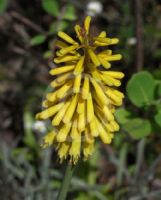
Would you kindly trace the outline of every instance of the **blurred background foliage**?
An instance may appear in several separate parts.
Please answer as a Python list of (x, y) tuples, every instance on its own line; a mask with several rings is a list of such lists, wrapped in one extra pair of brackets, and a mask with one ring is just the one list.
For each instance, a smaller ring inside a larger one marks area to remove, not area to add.
[(48, 123), (36, 122), (34, 117), (36, 112), (41, 110), (41, 102), (48, 89), (48, 85), (52, 78), (48, 74), (49, 69), (53, 67), (52, 58), (55, 52), (56, 33), (61, 30), (74, 36), (73, 27), (75, 23), (81, 23), (87, 14), (93, 15), (92, 33), (96, 35), (100, 30), (106, 30), (110, 36), (120, 37), (120, 44), (112, 49), (116, 52), (120, 52), (123, 56), (123, 61), (113, 64), (113, 70), (119, 70), (125, 72), (125, 77), (121, 89), (126, 95), (123, 106), (117, 110), (116, 117), (121, 127), (120, 131), (116, 134), (112, 145), (104, 145), (98, 142), (94, 154), (88, 162), (80, 162), (75, 171), (67, 199), (84, 200), (161, 200), (161, 2), (157, 0), (102, 0), (98, 1), (80, 0), (31, 0), (0, 0), (0, 112), (0, 200), (51, 200), (56, 199), (63, 175), (63, 166), (59, 164), (53, 149), (42, 150), (39, 145), (42, 137), (48, 129)]

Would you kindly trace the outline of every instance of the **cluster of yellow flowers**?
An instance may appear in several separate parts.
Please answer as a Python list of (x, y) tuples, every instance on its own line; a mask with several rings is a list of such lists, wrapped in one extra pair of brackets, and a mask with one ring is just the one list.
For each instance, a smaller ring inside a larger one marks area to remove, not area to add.
[(68, 35), (62, 31), (58, 32), (58, 36), (64, 41), (59, 40), (55, 43), (59, 49), (56, 53), (57, 57), (53, 60), (57, 64), (62, 64), (58, 66), (50, 71), (51, 75), (58, 76), (51, 82), (51, 86), (55, 90), (51, 93), (47, 94), (46, 99), (43, 103), (43, 105), (46, 109), (40, 113), (37, 114), (36, 118), (40, 120), (44, 120), (48, 118), (52, 119), (53, 130), (44, 137), (43, 147), (54, 145), (58, 153), (61, 162), (62, 160), (69, 159), (72, 163), (76, 164), (81, 154), (85, 160), (93, 153), (95, 140), (99, 136), (103, 143), (110, 144), (113, 137), (114, 132), (119, 130), (119, 126), (114, 118), (115, 106), (121, 106), (124, 95), (115, 88), (121, 85), (120, 79), (124, 77), (123, 72), (109, 71), (108, 70), (111, 66), (110, 62), (122, 59), (120, 54), (112, 55), (112, 51), (108, 49), (100, 51), (98, 47), (103, 47), (116, 44), (120, 41), (116, 38), (110, 38), (106, 36), (106, 32), (102, 31), (97, 37), (92, 37), (89, 30), (90, 26), (91, 17), (87, 15), (82, 28), (78, 25), (75, 26), (75, 30), (77, 37), (77, 41), (73, 39)]

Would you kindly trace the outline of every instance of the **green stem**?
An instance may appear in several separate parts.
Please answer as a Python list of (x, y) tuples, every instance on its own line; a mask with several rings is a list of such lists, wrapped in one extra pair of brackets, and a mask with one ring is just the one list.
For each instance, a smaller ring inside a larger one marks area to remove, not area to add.
[(70, 183), (71, 177), (72, 177), (73, 169), (72, 165), (71, 164), (67, 164), (65, 171), (65, 172), (62, 184), (60, 190), (57, 200), (65, 200), (66, 198), (66, 197)]

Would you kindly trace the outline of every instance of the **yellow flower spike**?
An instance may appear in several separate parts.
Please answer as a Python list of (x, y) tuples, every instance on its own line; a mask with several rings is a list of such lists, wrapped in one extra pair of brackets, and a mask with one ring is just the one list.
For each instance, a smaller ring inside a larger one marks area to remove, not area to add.
[(55, 139), (56, 134), (55, 131), (56, 130), (53, 130), (49, 132), (43, 139), (43, 144), (42, 142), (41, 147), (45, 148), (52, 145)]
[(49, 71), (51, 72), (48, 72), (52, 75), (56, 75), (68, 72), (74, 69), (75, 65), (69, 65), (67, 66), (66, 66), (55, 68)]
[(74, 81), (73, 90), (74, 93), (79, 93), (80, 89), (81, 81), (81, 74), (80, 74), (76, 76)]
[(67, 42), (71, 44), (77, 44), (75, 45), (79, 44), (68, 35), (65, 33), (61, 31), (59, 31), (58, 34), (58, 36)]
[(75, 67), (74, 71), (74, 75), (79, 75), (83, 70), (83, 65), (85, 56), (82, 56)]
[(90, 57), (92, 61), (96, 67), (100, 65), (100, 62), (98, 58), (92, 49), (89, 49), (88, 52)]
[(89, 79), (86, 75), (84, 78), (84, 82), (82, 88), (82, 97), (83, 99), (87, 99), (88, 98), (89, 90)]
[(88, 15), (85, 19), (84, 23), (84, 27), (86, 31), (87, 36), (89, 34), (89, 30), (91, 19), (90, 15), (89, 17)]
[(57, 142), (65, 142), (69, 133), (69, 132), (71, 128), (72, 123), (71, 125), (71, 123), (67, 123), (66, 125), (65, 123), (58, 133), (56, 137)]
[(52, 92), (48, 94), (43, 102), (44, 110), (36, 115), (36, 119), (44, 120), (50, 117), (55, 135), (49, 134), (44, 137), (44, 142), (43, 147), (53, 146), (57, 152), (60, 162), (67, 160), (73, 164), (77, 163), (81, 154), (86, 161), (92, 154), (94, 149), (95, 141), (99, 138), (103, 143), (108, 144), (112, 141), (115, 132), (119, 130), (119, 126), (115, 120), (114, 114), (117, 106), (122, 105), (122, 101), (124, 97), (123, 93), (120, 92), (115, 88), (121, 85), (121, 80), (124, 76), (123, 72), (110, 71), (111, 65), (113, 61), (118, 61), (123, 57), (119, 54), (114, 54), (108, 47), (119, 42), (118, 38), (110, 38), (103, 30), (97, 37), (93, 37), (90, 32), (90, 28), (91, 16), (86, 16), (83, 26), (76, 25), (75, 28), (76, 35), (74, 39), (60, 30), (57, 35), (64, 41), (58, 40), (55, 44), (58, 48), (54, 61), (56, 63), (61, 64), (50, 70), (53, 79), (51, 82)]
[(93, 105), (92, 96), (90, 93), (89, 96), (87, 100), (87, 121), (90, 122), (91, 122), (91, 121), (94, 117), (94, 109)]
[(70, 122), (73, 115), (74, 114), (78, 99), (78, 95), (77, 94), (73, 96), (70, 104), (67, 110), (63, 119), (64, 124), (65, 123), (69, 123)]
[(66, 111), (68, 108), (70, 104), (70, 103), (68, 100), (65, 104), (59, 111), (55, 116), (52, 121), (52, 125), (54, 126), (58, 126), (62, 120)]

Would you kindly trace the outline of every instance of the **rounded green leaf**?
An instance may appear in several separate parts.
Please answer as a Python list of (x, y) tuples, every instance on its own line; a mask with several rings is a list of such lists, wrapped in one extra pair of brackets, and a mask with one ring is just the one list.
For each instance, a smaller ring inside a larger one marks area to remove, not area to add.
[(151, 125), (149, 121), (144, 119), (138, 118), (134, 118), (136, 119), (132, 119), (128, 121), (128, 122), (123, 125), (123, 129), (128, 132), (131, 136), (132, 137), (135, 139), (139, 139), (143, 138), (147, 136), (151, 133)]
[(115, 115), (116, 118), (119, 123), (122, 124), (126, 123), (132, 115), (133, 114), (129, 112), (131, 111), (129, 111), (124, 108), (120, 108), (116, 110)]
[(63, 18), (64, 19), (71, 20), (71, 21), (76, 19), (76, 15), (74, 6), (72, 4), (68, 4), (65, 11)]
[(59, 14), (60, 8), (59, 10), (59, 5), (57, 0), (42, 0), (42, 6), (45, 11), (50, 15), (54, 16), (55, 17), (56, 15), (56, 18)]
[(31, 45), (34, 46), (42, 44), (44, 42), (46, 38), (44, 35), (37, 35), (33, 37), (30, 42)]
[(0, 0), (0, 14), (4, 12), (5, 12), (5, 11), (7, 8), (8, 4), (8, 0)]
[(143, 71), (133, 75), (133, 76), (128, 83), (126, 88), (127, 94), (129, 98), (133, 104), (139, 107), (147, 105), (150, 105), (154, 98), (155, 81), (152, 75), (148, 72), (147, 71)]
[(157, 126), (158, 124), (161, 128), (161, 111), (157, 113), (154, 118), (156, 123), (157, 123)]

